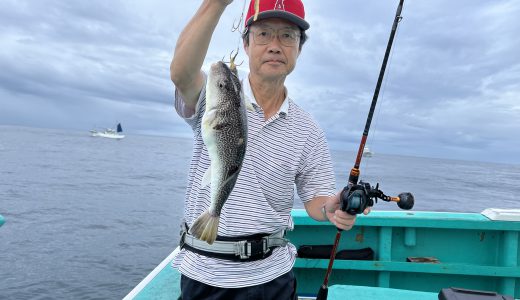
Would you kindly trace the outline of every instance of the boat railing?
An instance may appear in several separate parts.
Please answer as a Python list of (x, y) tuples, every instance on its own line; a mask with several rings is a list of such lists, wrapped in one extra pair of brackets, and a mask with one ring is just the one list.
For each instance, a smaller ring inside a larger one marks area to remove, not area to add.
[[(335, 260), (333, 273), (330, 284), (345, 284), (407, 289), (421, 291), (438, 292), (441, 288), (457, 285), (468, 288), (493, 290), (503, 294), (520, 297), (520, 251), (519, 242), (520, 222), (508, 221), (493, 221), (480, 214), (470, 213), (378, 211), (365, 216), (359, 216), (353, 229), (344, 233), (338, 250), (370, 248), (375, 252), (375, 260)], [(328, 236), (332, 245), (336, 230), (326, 223), (316, 221), (308, 217), (304, 210), (296, 211), (292, 212), (296, 229), (288, 234), (288, 238), (298, 247), (302, 245), (316, 245), (317, 241), (323, 243), (324, 236)], [(329, 263), (328, 259), (297, 258), (295, 270), (299, 279), (304, 277), (303, 291), (313, 293), (321, 283), (323, 275)], [(305, 287), (312, 287), (307, 291)]]

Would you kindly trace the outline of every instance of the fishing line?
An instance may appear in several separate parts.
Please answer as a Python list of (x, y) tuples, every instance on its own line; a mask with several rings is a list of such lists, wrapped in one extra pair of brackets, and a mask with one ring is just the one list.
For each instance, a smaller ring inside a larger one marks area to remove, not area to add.
[(244, 0), (243, 3), (242, 9), (238, 23), (238, 25), (235, 25), (236, 18), (235, 21), (234, 20), (233, 25), (231, 31), (233, 32), (237, 31), (239, 33), (239, 37), (237, 45), (237, 47), (238, 49), (241, 45), (242, 36), (244, 32), (244, 14), (246, 6), (246, 1), (248, 0)]
[[(388, 65), (388, 71), (387, 76), (385, 76), (382, 90), (380, 103), (376, 116), (374, 125), (374, 129), (370, 138), (370, 144), (368, 148), (373, 151), (372, 145), (376, 142), (376, 134), (378, 130), (378, 126), (379, 120), (383, 106), (385, 102), (385, 95), (388, 82), (390, 80), (392, 72), (391, 66), (393, 61), (393, 56), (395, 51), (395, 47), (390, 53)], [(369, 160), (365, 160), (364, 162), (362, 175), (369, 170), (369, 164), (370, 164)], [(399, 39), (400, 25), (396, 29), (395, 40)], [(404, 18), (401, 17), (398, 23), (400, 24)]]
[(236, 18), (234, 20), (232, 25), (231, 32), (238, 32), (237, 48), (237, 52), (233, 56), (233, 50), (230, 55), (230, 64), (231, 66), (235, 65), (235, 68), (243, 63), (243, 61), (239, 64), (235, 64), (234, 59), (235, 58), (237, 57), (240, 52), (241, 47), (243, 42), (242, 41), (242, 37), (245, 31), (244, 28), (244, 14), (246, 6), (246, 1), (248, 0), (243, 0), (242, 10), (237, 25)]
[(238, 23), (238, 25), (235, 25), (236, 18), (235, 21), (233, 23), (231, 31), (233, 32), (238, 31), (240, 35), (242, 35), (244, 31), (243, 29), (244, 27), (244, 14), (246, 6), (246, 0), (243, 1), (243, 6), (242, 10)]

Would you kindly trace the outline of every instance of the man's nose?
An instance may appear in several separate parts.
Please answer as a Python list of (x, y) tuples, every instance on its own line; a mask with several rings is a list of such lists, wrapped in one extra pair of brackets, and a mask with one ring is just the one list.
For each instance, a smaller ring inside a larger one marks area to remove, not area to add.
[(269, 48), (268, 52), (273, 53), (281, 53), (281, 52), (280, 48), (276, 47), (269, 47)]
[(272, 53), (280, 53), (281, 51), (281, 43), (278, 37), (278, 35), (276, 35), (269, 44), (268, 51)]

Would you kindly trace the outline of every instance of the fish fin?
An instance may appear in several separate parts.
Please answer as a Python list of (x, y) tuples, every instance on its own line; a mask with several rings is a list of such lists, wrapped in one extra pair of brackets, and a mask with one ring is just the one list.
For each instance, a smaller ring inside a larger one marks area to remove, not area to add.
[(204, 187), (210, 185), (211, 181), (211, 168), (208, 168), (206, 172), (204, 174), (201, 183), (201, 187)]
[(216, 116), (217, 110), (213, 108), (214, 109), (206, 109), (206, 110), (203, 117), (203, 125), (210, 126), (217, 120)]
[(226, 175), (226, 179), (221, 183), (220, 188), (221, 189), (226, 189), (225, 186), (231, 184), (234, 186), (235, 183), (238, 177), (240, 169), (240, 167), (235, 167), (230, 169), (229, 169)]
[(212, 244), (216, 240), (220, 216), (216, 215), (211, 215), (209, 211), (206, 211), (196, 219), (189, 232), (195, 237), (200, 240), (206, 241), (208, 244)]

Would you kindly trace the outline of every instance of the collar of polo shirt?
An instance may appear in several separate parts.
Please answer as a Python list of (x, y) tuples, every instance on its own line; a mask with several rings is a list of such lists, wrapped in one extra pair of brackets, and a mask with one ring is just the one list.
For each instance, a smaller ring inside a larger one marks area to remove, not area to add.
[[(257, 102), (255, 98), (249, 81), (248, 76), (243, 80), (243, 84), (244, 94), (247, 100), (252, 103), (255, 107), (260, 107)], [(288, 115), (289, 106), (288, 95), (288, 91), (286, 87), (284, 87), (285, 91), (285, 98), (277, 114), (280, 116), (284, 116)]]

